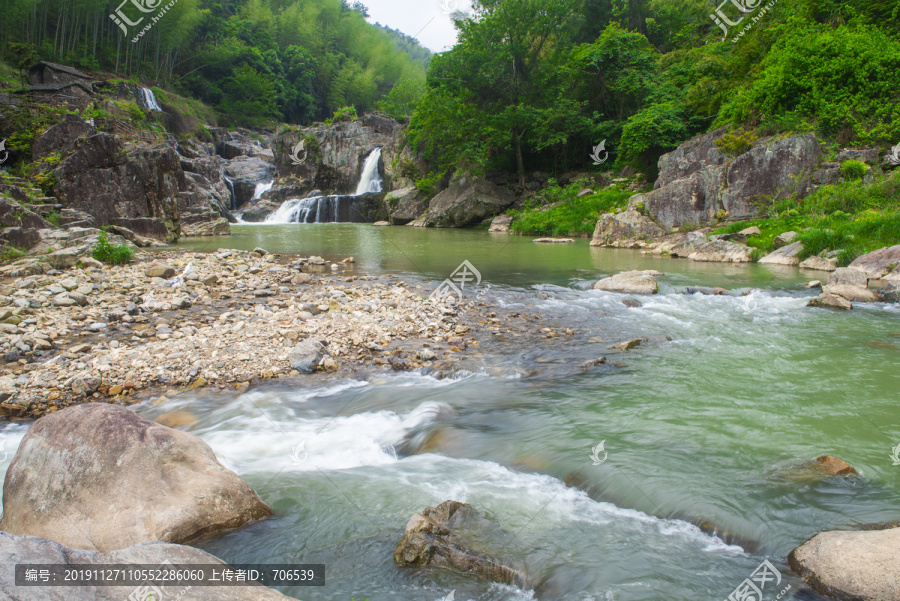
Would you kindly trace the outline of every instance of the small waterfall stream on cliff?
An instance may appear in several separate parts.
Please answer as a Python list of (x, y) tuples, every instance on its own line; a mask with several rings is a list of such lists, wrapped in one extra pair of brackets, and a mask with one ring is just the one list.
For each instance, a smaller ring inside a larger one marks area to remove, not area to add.
[(233, 180), (227, 176), (222, 176), (227, 185), (229, 189), (230, 193), (230, 210), (237, 210), (236, 201), (236, 197)]
[(251, 202), (258, 200), (267, 192), (274, 186), (275, 181), (274, 179), (269, 182), (260, 182), (256, 184), (256, 186), (253, 197), (251, 198)]
[(151, 111), (162, 112), (162, 110), (156, 99), (154, 92), (150, 89), (141, 87), (143, 88), (139, 88), (142, 96), (142, 99), (147, 109)]
[(379, 169), (381, 157), (381, 148), (375, 148), (367, 157), (362, 169), (359, 182), (353, 195), (335, 195), (288, 199), (275, 211), (266, 217), (265, 223), (281, 224), (288, 223), (325, 223), (365, 221), (362, 211), (366, 201), (365, 194), (382, 192), (383, 181)]

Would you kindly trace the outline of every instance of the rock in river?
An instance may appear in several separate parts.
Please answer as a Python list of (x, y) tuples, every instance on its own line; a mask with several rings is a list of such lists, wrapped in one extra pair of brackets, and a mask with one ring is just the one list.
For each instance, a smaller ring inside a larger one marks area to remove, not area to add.
[(900, 527), (885, 530), (840, 532), (836, 531), (820, 533), (790, 553), (788, 560), (791, 568), (818, 593), (842, 599), (851, 599), (857, 601), (884, 601), (900, 599), (900, 554), (896, 553), (900, 545)]
[(414, 514), (407, 523), (403, 537), (394, 551), (394, 561), (401, 567), (439, 567), (453, 569), (489, 580), (526, 587), (528, 583), (524, 575), (498, 559), (471, 549), (462, 540), (461, 531), (467, 522), (478, 518), (474, 510), (469, 504), (448, 500), (435, 507), (427, 507), (420, 513)]
[[(177, 566), (192, 564), (227, 566), (220, 559), (204, 551), (187, 546), (154, 542), (142, 543), (108, 553), (69, 548), (51, 540), (30, 536), (0, 533), (0, 563), (9, 567), (17, 563), (63, 565), (80, 568), (102, 565), (120, 564), (137, 565), (158, 565), (169, 562)], [(4, 599), (15, 601), (44, 601), (49, 599), (71, 601), (120, 601), (140, 598), (149, 601), (151, 597), (147, 593), (153, 594), (154, 600), (228, 601), (288, 601), (293, 599), (261, 586), (181, 586), (149, 587), (138, 589), (134, 586), (71, 586), (52, 588), (15, 585), (14, 569), (0, 569), (0, 588)]]
[(593, 289), (600, 290), (633, 294), (638, 294), (649, 295), (658, 293), (657, 277), (662, 274), (657, 271), (649, 270), (647, 271), (633, 271), (623, 272), (618, 274), (598, 281), (594, 283)]
[(108, 552), (146, 541), (185, 542), (204, 534), (237, 527), (249, 521), (272, 515), (272, 511), (241, 478), (219, 464), (213, 451), (199, 437), (150, 422), (124, 407), (94, 403), (64, 409), (37, 420), (23, 439), (8, 470), (3, 487), (3, 515), (0, 526), (3, 531), (49, 538), (70, 547)]

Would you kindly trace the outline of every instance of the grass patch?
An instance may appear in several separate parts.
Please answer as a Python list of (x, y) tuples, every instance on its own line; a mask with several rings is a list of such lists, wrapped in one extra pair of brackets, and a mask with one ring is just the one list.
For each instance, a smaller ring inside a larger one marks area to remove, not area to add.
[(774, 251), (774, 239), (783, 232), (797, 231), (804, 246), (799, 256), (801, 260), (830, 251), (840, 251), (837, 257), (839, 265), (847, 265), (859, 256), (887, 246), (900, 245), (900, 173), (882, 179), (868, 187), (857, 180), (821, 188), (805, 199), (780, 201), (775, 206), (776, 214), (773, 218), (733, 223), (716, 231), (717, 234), (734, 233), (751, 226), (757, 226), (761, 233), (748, 239), (747, 244), (764, 252)]
[(125, 244), (114, 246), (109, 243), (107, 232), (102, 229), (98, 237), (98, 241), (92, 252), (93, 258), (104, 263), (116, 265), (122, 265), (128, 263), (134, 257), (134, 249)]
[[(527, 235), (582, 237), (591, 236), (599, 219), (602, 214), (624, 208), (633, 193), (614, 189), (607, 189), (577, 199), (577, 193), (585, 187), (582, 181), (566, 187), (551, 186), (532, 199), (531, 205), (521, 210), (510, 212), (514, 219), (510, 229), (517, 233)], [(540, 208), (557, 203), (562, 203), (546, 210)]]

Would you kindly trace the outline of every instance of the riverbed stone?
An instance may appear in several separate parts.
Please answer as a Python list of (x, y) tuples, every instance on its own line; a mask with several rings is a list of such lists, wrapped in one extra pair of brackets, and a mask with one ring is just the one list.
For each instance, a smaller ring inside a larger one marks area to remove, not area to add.
[(844, 310), (848, 310), (852, 309), (852, 303), (847, 299), (836, 294), (828, 293), (822, 293), (820, 296), (810, 301), (807, 306), (812, 307), (827, 308)]
[(896, 553), (900, 545), (900, 528), (892, 528), (884, 530), (858, 531), (833, 531), (820, 533), (791, 552), (788, 557), (789, 566), (814, 590), (821, 594), (840, 599), (850, 599), (864, 601), (884, 601), (900, 599), (900, 554)]
[(272, 511), (240, 477), (223, 467), (207, 444), (195, 436), (151, 422), (120, 406), (92, 402), (52, 413), (36, 421), (23, 439), (8, 470), (3, 489), (4, 511), (0, 527), (5, 532), (49, 538), (70, 547), (108, 552), (145, 541), (184, 542), (201, 535), (238, 527), (249, 521), (272, 515)]
[[(17, 563), (63, 565), (80, 568), (90, 565), (163, 565), (167, 562), (176, 565), (217, 565), (223, 569), (228, 566), (218, 558), (200, 549), (182, 545), (154, 542), (145, 542), (107, 553), (72, 548), (46, 538), (0, 532), (0, 563), (9, 566)], [(122, 601), (136, 599), (151, 601), (151, 596), (135, 596), (136, 586), (71, 586), (52, 590), (65, 591), (58, 596), (41, 587), (20, 587), (15, 584), (14, 569), (2, 569), (0, 573), (0, 588), (4, 593), (4, 598), (16, 601), (45, 601), (49, 599), (71, 601)], [(173, 601), (179, 599), (194, 601), (294, 601), (278, 592), (261, 586), (171, 586), (152, 588), (140, 592), (157, 594), (152, 601)]]
[(499, 215), (494, 217), (489, 228), (488, 232), (508, 232), (514, 218), (510, 215)]
[(779, 249), (783, 247), (793, 243), (799, 234), (798, 232), (794, 231), (789, 231), (778, 235), (774, 238), (773, 245), (775, 249)]
[(467, 523), (482, 520), (477, 513), (469, 504), (448, 500), (435, 507), (428, 507), (412, 516), (407, 523), (404, 533), (394, 552), (394, 562), (401, 567), (429, 567), (450, 569), (489, 580), (527, 588), (529, 580), (523, 573), (502, 560), (474, 550), (468, 545), (464, 531)]
[(883, 290), (883, 301), (890, 303), (900, 303), (900, 284), (894, 282), (890, 282)]
[(662, 273), (652, 270), (644, 271), (632, 271), (624, 272), (600, 280), (594, 283), (592, 289), (631, 294), (651, 295), (658, 293), (657, 277)]
[(309, 374), (314, 373), (322, 361), (325, 354), (325, 347), (318, 341), (311, 338), (307, 338), (295, 346), (291, 352), (291, 368), (303, 374)]
[(153, 278), (157, 277), (165, 279), (172, 278), (176, 272), (174, 268), (166, 263), (160, 261), (156, 261), (146, 266), (144, 273), (149, 278)]
[(781, 247), (759, 260), (760, 264), (785, 265), (789, 266), (794, 265), (799, 265), (800, 262), (799, 255), (803, 247), (802, 242), (797, 241)]
[(837, 268), (837, 261), (836, 259), (817, 256), (807, 258), (799, 264), (800, 269), (826, 271), (835, 271)]
[(700, 262), (720, 262), (747, 263), (751, 261), (751, 255), (752, 249), (746, 246), (719, 239), (721, 240), (711, 240), (698, 246), (694, 252), (688, 255), (688, 259)]

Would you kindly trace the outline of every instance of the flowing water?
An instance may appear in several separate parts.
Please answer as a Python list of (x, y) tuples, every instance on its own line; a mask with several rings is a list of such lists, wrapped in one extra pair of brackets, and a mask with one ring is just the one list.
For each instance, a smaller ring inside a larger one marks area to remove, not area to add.
[[(634, 251), (589, 248), (586, 240), (570, 245), (535, 245), (527, 238), (470, 231), (335, 225), (235, 226), (232, 239), (188, 241), (183, 245), (198, 250), (228, 247), (357, 258), (349, 273), (397, 274), (428, 291), (466, 259), (480, 271), (483, 299), (503, 311), (528, 312), (574, 329), (572, 338), (515, 345), (483, 345), (482, 367), (444, 380), (425, 373), (380, 373), (358, 378), (300, 378), (255, 386), (242, 396), (212, 392), (187, 393), (161, 405), (135, 407), (148, 418), (173, 410), (188, 410), (200, 418), (191, 431), (207, 441), (224, 464), (242, 476), (274, 510), (276, 517), (200, 543), (201, 547), (229, 562), (326, 563), (328, 584), (321, 588), (282, 588), (282, 592), (303, 600), (440, 600), (454, 590), (455, 600), (723, 600), (767, 558), (781, 571), (782, 582), (763, 591), (767, 601), (791, 584), (783, 599), (816, 599), (785, 566), (788, 552), (818, 531), (899, 519), (900, 466), (892, 466), (891, 449), (900, 442), (897, 401), (900, 384), (900, 307), (875, 304), (840, 313), (808, 308), (805, 282), (824, 274), (760, 265), (729, 265), (645, 257)], [(470, 503), (497, 524), (482, 536), (483, 549), (521, 566), (541, 584), (534, 591), (486, 583), (452, 572), (396, 568), (391, 556), (410, 514), (450, 498)], [(657, 269), (664, 273), (659, 296), (642, 298), (638, 309), (622, 305), (623, 296), (588, 289), (599, 276), (628, 269)], [(844, 458), (864, 476), (808, 479), (794, 467), (826, 452)], [(431, 441), (421, 454), (399, 457), (394, 446), (426, 432)], [(740, 537), (743, 547), (728, 544), (691, 524), (702, 519)], [(686, 286), (723, 286), (750, 296), (685, 296)], [(613, 354), (608, 345), (640, 335), (655, 341), (623, 354)], [(0, 437), (10, 457), (26, 426), (10, 423)], [(610, 363), (583, 373), (576, 366), (604, 354)], [(563, 484), (567, 478), (591, 488), (591, 495)], [(604, 441), (598, 466), (590, 450)]]
[(334, 195), (287, 199), (279, 208), (268, 215), (264, 221), (265, 224), (310, 224), (368, 222), (365, 216), (365, 205), (371, 200), (366, 195), (381, 192), (383, 183), (379, 168), (381, 149), (376, 147), (369, 155), (365, 161), (355, 193), (351, 195)]
[(151, 111), (162, 112), (160, 105), (158, 103), (154, 93), (151, 89), (147, 88), (139, 88), (141, 93), (142, 99), (146, 108)]

